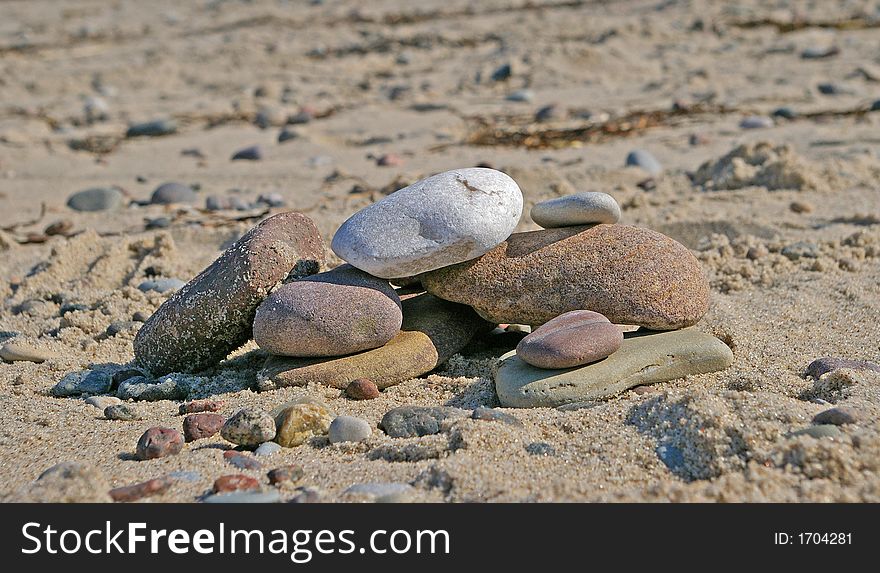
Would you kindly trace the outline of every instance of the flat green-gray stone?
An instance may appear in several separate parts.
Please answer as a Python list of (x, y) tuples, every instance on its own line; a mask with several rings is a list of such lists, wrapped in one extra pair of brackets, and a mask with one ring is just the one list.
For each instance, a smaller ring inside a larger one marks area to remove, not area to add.
[(502, 356), (494, 371), (496, 391), (502, 406), (526, 408), (535, 407), (556, 407), (564, 404), (605, 398), (636, 386), (667, 381), (687, 376), (723, 370), (733, 362), (733, 354), (725, 344), (713, 336), (689, 328), (681, 330), (630, 337), (623, 342), (619, 350), (603, 360), (582, 367), (554, 370), (536, 368), (524, 362), (512, 351)]

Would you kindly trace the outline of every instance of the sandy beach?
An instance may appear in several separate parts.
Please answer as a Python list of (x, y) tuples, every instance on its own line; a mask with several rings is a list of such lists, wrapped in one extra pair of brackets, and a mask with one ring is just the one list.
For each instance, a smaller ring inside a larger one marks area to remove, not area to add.
[[(59, 461), (82, 462), (100, 471), (100, 492), (179, 472), (171, 488), (145, 502), (199, 502), (222, 474), (245, 473), (271, 489), (265, 472), (289, 464), (302, 465), (302, 479), (281, 488), (282, 500), (358, 501), (344, 490), (359, 483), (409, 483), (403, 502), (711, 501), (716, 502), (880, 502), (880, 371), (841, 368), (814, 380), (804, 372), (820, 356), (880, 363), (880, 14), (875, 1), (689, 2), (567, 0), (312, 2), (271, 0), (178, 2), (0, 0), (0, 345), (15, 340), (46, 359), (0, 362), (0, 501), (55, 499), (33, 480)], [(622, 223), (659, 231), (688, 247), (702, 266), (711, 287), (709, 311), (693, 328), (720, 338), (734, 353), (733, 365), (722, 371), (632, 389), (578, 408), (503, 408), (523, 425), (453, 419), (437, 435), (392, 439), (375, 426), (395, 406), (499, 407), (492, 372), (497, 359), (517, 345), (508, 335), (482, 334), (433, 372), (384, 389), (376, 400), (351, 401), (339, 389), (315, 384), (258, 392), (257, 376), (268, 355), (251, 340), (215, 368), (178, 377), (193, 388), (187, 399), (219, 399), (224, 417), (248, 406), (268, 410), (302, 396), (317, 398), (336, 414), (363, 417), (375, 430), (365, 442), (332, 444), (324, 436), (261, 458), (262, 469), (237, 469), (222, 456), (233, 445), (217, 436), (187, 444), (180, 454), (141, 462), (133, 456), (139, 437), (152, 425), (181, 429), (180, 400), (138, 401), (139, 421), (110, 420), (81, 397), (54, 397), (49, 390), (67, 374), (98, 367), (114, 371), (133, 364), (133, 340), (141, 324), (172, 294), (138, 289), (146, 279), (191, 279), (255, 224), (273, 214), (295, 210), (313, 219), (324, 243), (327, 269), (343, 262), (329, 248), (336, 229), (354, 213), (411, 183), (442, 171), (482, 165), (507, 173), (521, 188), (525, 203), (517, 231), (539, 230), (528, 214), (534, 203), (578, 192), (602, 190), (622, 206)], [(83, 213), (67, 206), (69, 196), (89, 188), (117, 188), (123, 199), (110, 209)], [(843, 406), (856, 417), (826, 438), (800, 434), (818, 413)], [(165, 182), (181, 182), (197, 190), (190, 203), (150, 204), (151, 193)], [(648, 150), (663, 168), (656, 174), (625, 163), (631, 150)], [(132, 137), (129, 127), (158, 119), (174, 125), (165, 135)], [(235, 153), (259, 145), (259, 160), (230, 160)]]

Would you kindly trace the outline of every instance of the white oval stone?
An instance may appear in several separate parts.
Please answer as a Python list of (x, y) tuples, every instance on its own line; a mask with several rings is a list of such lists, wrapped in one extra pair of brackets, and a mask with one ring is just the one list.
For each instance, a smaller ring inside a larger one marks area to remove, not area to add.
[(473, 259), (482, 255), (507, 239), (519, 222), (523, 205), (522, 193), (514, 180), (502, 172), (485, 168), (464, 168), (445, 172), (419, 181), (354, 214), (336, 232), (330, 247), (336, 254), (352, 265), (372, 275), (388, 279), (410, 276)]
[(544, 228), (554, 228), (581, 225), (595, 223), (607, 223), (612, 224), (620, 221), (621, 213), (619, 205), (613, 197), (605, 193), (599, 192), (584, 192), (560, 197), (541, 202), (533, 206), (530, 213), (534, 222)]

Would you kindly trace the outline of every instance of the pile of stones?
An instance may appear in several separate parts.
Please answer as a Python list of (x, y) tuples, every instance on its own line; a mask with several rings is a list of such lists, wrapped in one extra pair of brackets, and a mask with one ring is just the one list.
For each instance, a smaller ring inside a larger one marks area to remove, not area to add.
[(543, 230), (513, 233), (522, 216), (523, 196), (515, 181), (502, 172), (486, 168), (467, 168), (436, 174), (400, 190), (352, 215), (337, 231), (330, 247), (346, 264), (326, 271), (323, 242), (313, 221), (298, 212), (280, 213), (261, 222), (158, 308), (138, 332), (133, 345), (137, 363), (156, 377), (175, 372), (197, 372), (217, 364), (251, 338), (270, 355), (257, 379), (261, 390), (318, 383), (345, 389), (354, 380), (369, 379), (382, 389), (429, 372), (466, 346), (475, 336), (502, 325), (538, 327), (499, 361), (494, 377), (501, 405), (515, 407), (553, 406), (605, 397), (634, 386), (723, 369), (734, 357), (719, 339), (690, 328), (708, 311), (709, 286), (698, 261), (687, 248), (661, 233), (618, 223), (621, 208), (605, 193), (581, 193), (535, 204), (530, 216)]

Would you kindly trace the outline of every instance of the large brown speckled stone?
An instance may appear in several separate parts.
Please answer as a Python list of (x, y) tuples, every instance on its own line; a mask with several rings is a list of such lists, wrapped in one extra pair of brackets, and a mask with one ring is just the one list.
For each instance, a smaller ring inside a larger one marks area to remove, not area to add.
[(613, 323), (638, 325), (657, 330), (677, 329), (696, 323), (708, 310), (709, 286), (699, 262), (686, 247), (657, 232), (625, 225), (603, 225), (591, 227), (570, 227), (514, 234), (506, 241), (480, 258), (423, 274), (420, 279), (427, 291), (443, 299), (470, 305), (482, 316), (491, 322), (540, 325), (567, 311), (586, 309), (603, 314)]
[(314, 223), (306, 215), (288, 211), (268, 218), (249, 231), (214, 262), (162, 304), (138, 332), (134, 342), (134, 350), (137, 361), (157, 376), (176, 371), (193, 372), (213, 366), (251, 338), (253, 319), (257, 308), (273, 287), (288, 276), (305, 276), (317, 273), (324, 260), (324, 250), (320, 235)]
[(288, 386), (303, 386), (313, 382), (343, 389), (353, 380), (361, 378), (371, 379), (380, 390), (429, 372), (458, 352), (479, 332), (487, 330), (492, 326), (479, 318), (473, 310), (465, 306), (444, 301), (427, 294), (423, 294), (403, 300), (403, 323), (400, 332), (382, 347), (357, 354), (333, 359), (311, 359), (274, 356), (269, 358), (258, 376), (259, 389), (267, 390)]

